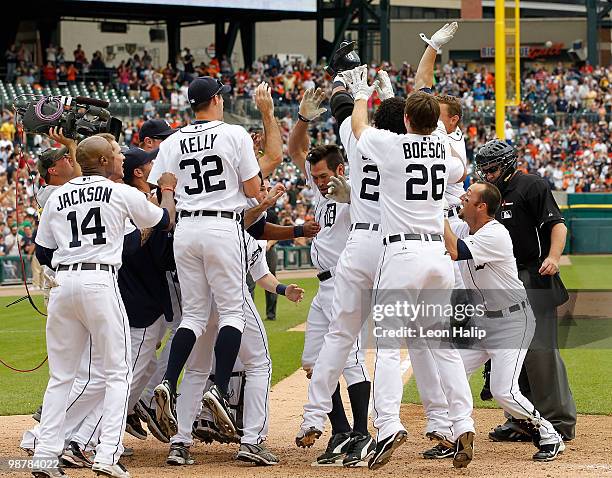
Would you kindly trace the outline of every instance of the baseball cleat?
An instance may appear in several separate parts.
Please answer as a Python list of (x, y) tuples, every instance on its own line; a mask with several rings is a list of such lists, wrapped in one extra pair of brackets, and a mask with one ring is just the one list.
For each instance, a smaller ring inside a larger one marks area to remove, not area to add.
[(345, 433), (338, 433), (331, 436), (326, 449), (324, 453), (317, 457), (317, 465), (330, 465), (340, 463), (348, 450), (349, 445), (351, 441), (351, 432)]
[(156, 418), (161, 430), (163, 434), (170, 437), (178, 433), (178, 421), (176, 415), (176, 394), (172, 389), (168, 381), (165, 380), (153, 390), (156, 403)]
[(237, 427), (232, 414), (226, 395), (214, 384), (203, 396), (203, 402), (210, 410), (213, 415), (214, 420), (221, 433), (232, 437), (237, 434)]
[(441, 433), (436, 431), (426, 432), (425, 436), (431, 440), (441, 442), (446, 440), (445, 436)]
[(237, 460), (253, 463), (260, 466), (269, 466), (278, 464), (279, 459), (262, 444), (241, 444), (238, 452), (236, 456)]
[(148, 406), (146, 404), (141, 398), (134, 408), (134, 412), (142, 422), (145, 422), (149, 431), (155, 438), (163, 443), (169, 443), (169, 437), (164, 434), (159, 423), (158, 423), (155, 410)]
[(450, 458), (454, 457), (455, 451), (455, 447), (448, 447), (445, 443), (441, 442), (431, 448), (425, 451), (422, 454), (425, 459), (439, 459)]
[(502, 425), (497, 426), (494, 430), (489, 433), (489, 438), (494, 441), (499, 442), (532, 442), (534, 431), (533, 426), (526, 421), (520, 420), (509, 420)]
[(316, 440), (321, 436), (322, 432), (314, 427), (310, 427), (306, 429), (300, 429), (295, 439), (296, 444), (298, 447), (307, 448), (312, 446)]
[(32, 414), (32, 418), (36, 421), (40, 423), (41, 419), (42, 411), (42, 405), (40, 405), (38, 409)]
[(474, 432), (465, 432), (458, 437), (456, 445), (456, 450), (453, 459), (453, 468), (465, 468), (472, 461), (474, 452)]
[(361, 463), (365, 463), (374, 454), (376, 447), (376, 443), (369, 433), (364, 435), (355, 431), (352, 435), (347, 451), (342, 463), (344, 467), (353, 467), (357, 466)]
[(32, 475), (36, 478), (59, 478), (68, 476), (64, 473), (62, 468), (58, 466), (59, 467), (32, 467)]
[(480, 393), (480, 397), (482, 401), (489, 401), (493, 399), (493, 395), (490, 389), (490, 376), (491, 372), (485, 368), (483, 371), (483, 375), (484, 381), (483, 387)]
[(130, 478), (130, 474), (122, 464), (118, 462), (118, 463), (112, 465), (108, 464), (94, 463), (92, 466), (92, 470), (99, 476), (105, 476), (115, 478)]
[(20, 446), (19, 448), (25, 452), (29, 456), (33, 456), (35, 450), (32, 448), (31, 448)]
[(554, 444), (542, 445), (539, 446), (539, 451), (533, 455), (533, 461), (546, 462), (552, 461), (556, 459), (558, 455), (562, 454), (565, 449), (565, 445), (562, 440)]
[(147, 433), (142, 426), (141, 421), (134, 412), (126, 417), (126, 426), (125, 431), (136, 438), (142, 440), (146, 440), (147, 436)]
[(131, 447), (124, 447), (124, 450), (121, 456), (122, 457), (132, 457), (134, 454), (134, 449)]
[(235, 443), (240, 444), (240, 438), (238, 433), (231, 437), (223, 434), (219, 429), (214, 422), (209, 420), (199, 419), (194, 422), (192, 428), (192, 436), (197, 439), (205, 443), (209, 444), (215, 441), (224, 444)]
[(183, 465), (191, 465), (195, 463), (195, 461), (191, 457), (189, 449), (189, 446), (187, 446), (182, 443), (173, 443), (170, 448), (169, 454), (166, 461), (167, 464), (178, 466)]
[(71, 441), (68, 446), (60, 457), (60, 460), (64, 466), (72, 468), (85, 468), (83, 467), (91, 468), (93, 463), (93, 462), (86, 452), (80, 447), (80, 445), (73, 441)]
[(369, 459), (368, 465), (369, 469), (375, 470), (380, 468), (389, 462), (394, 451), (406, 441), (408, 433), (405, 430), (401, 430), (377, 443), (373, 456)]

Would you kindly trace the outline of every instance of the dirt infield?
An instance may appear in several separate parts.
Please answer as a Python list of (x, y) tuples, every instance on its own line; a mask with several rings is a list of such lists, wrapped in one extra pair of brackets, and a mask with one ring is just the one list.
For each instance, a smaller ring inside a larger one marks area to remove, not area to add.
[[(235, 461), (236, 445), (195, 445), (192, 450), (197, 465), (177, 468), (164, 464), (168, 447), (151, 438), (143, 442), (127, 436), (126, 445), (134, 448), (134, 456), (122, 460), (133, 477), (229, 477), (233, 478), (254, 477), (295, 477), (321, 478), (333, 475), (338, 478), (360, 476), (445, 477), (543, 477), (612, 477), (612, 445), (609, 440), (612, 435), (612, 416), (579, 416), (577, 439), (567, 444), (566, 452), (554, 463), (535, 463), (530, 459), (535, 449), (530, 443), (510, 444), (493, 443), (487, 439), (487, 432), (503, 418), (500, 410), (476, 410), (474, 414), (477, 428), (475, 461), (466, 470), (453, 470), (451, 460), (429, 461), (422, 459), (419, 453), (430, 446), (430, 442), (420, 435), (425, 423), (421, 405), (406, 405), (402, 406), (402, 421), (411, 433), (406, 444), (396, 452), (391, 463), (376, 472), (370, 472), (367, 468), (345, 469), (338, 467), (312, 467), (311, 463), (324, 450), (329, 434), (328, 430), (313, 448), (305, 451), (294, 446), (294, 436), (300, 424), (302, 405), (306, 398), (306, 380), (303, 372), (299, 371), (278, 384), (271, 393), (271, 417), (270, 436), (266, 444), (279, 456), (281, 463), (274, 467), (256, 467)], [(18, 448), (21, 432), (35, 423), (29, 416), (0, 417), (0, 457), (0, 476), (27, 477), (23, 472), (7, 473), (6, 458), (26, 457)], [(67, 470), (68, 477), (92, 477), (89, 470)]]

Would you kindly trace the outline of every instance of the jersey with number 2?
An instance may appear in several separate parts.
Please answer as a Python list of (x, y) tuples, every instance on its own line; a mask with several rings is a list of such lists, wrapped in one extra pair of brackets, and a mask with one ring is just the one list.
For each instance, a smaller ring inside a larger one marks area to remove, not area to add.
[(460, 160), (451, 156), (450, 147), (447, 140), (434, 135), (398, 134), (369, 127), (363, 131), (357, 144), (358, 151), (363, 155), (372, 159), (378, 168), (380, 176), (380, 195), (382, 228), (385, 235), (401, 233), (443, 234), (443, 198), (447, 183), (458, 181), (465, 171)]
[(220, 121), (198, 122), (184, 127), (163, 141), (148, 178), (149, 183), (155, 183), (164, 172), (171, 172), (178, 178), (175, 195), (177, 210), (194, 211), (202, 210), (233, 211), (240, 212), (247, 206), (247, 199), (242, 190), (242, 183), (258, 174), (259, 166), (253, 150), (253, 143), (251, 137), (243, 127), (236, 125), (230, 125)]

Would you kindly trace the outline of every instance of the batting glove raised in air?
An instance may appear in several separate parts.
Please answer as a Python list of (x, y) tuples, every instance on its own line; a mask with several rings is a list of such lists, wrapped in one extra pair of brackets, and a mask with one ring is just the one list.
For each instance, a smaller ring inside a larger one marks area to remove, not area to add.
[(378, 83), (376, 87), (376, 90), (378, 93), (379, 98), (383, 101), (387, 99), (393, 98), (395, 95), (391, 81), (387, 72), (383, 70), (378, 70), (377, 77)]
[(453, 37), (458, 28), (457, 22), (453, 22), (446, 24), (440, 29), (432, 35), (431, 39), (427, 38), (424, 33), (420, 33), (420, 38), (439, 53), (441, 52), (441, 47), (450, 41)]
[(368, 85), (368, 65), (362, 65), (351, 70), (346, 71), (342, 73), (348, 88), (356, 101), (361, 99), (368, 100), (378, 85), (378, 79), (372, 85)]
[(312, 88), (308, 88), (305, 92), (299, 107), (299, 111), (298, 114), (307, 121), (311, 121), (327, 111), (327, 109), (320, 106), (322, 102), (326, 97), (325, 93), (321, 88), (317, 88), (316, 91)]
[(339, 176), (335, 177), (331, 177), (328, 186), (328, 192), (325, 196), (326, 198), (331, 199), (339, 203), (350, 203), (350, 196), (351, 188), (344, 176)]

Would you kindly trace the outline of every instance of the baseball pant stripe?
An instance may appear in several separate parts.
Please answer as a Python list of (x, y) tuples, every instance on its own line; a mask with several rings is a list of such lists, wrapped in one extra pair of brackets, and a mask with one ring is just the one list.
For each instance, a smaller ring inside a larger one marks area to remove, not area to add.
[[(376, 354), (375, 358), (374, 371), (372, 381), (372, 400), (374, 412), (378, 417), (378, 412), (376, 406), (376, 402), (374, 390), (376, 386), (376, 372), (377, 368), (379, 351), (378, 346), (378, 337), (375, 338), (376, 348)], [(382, 270), (387, 249), (386, 244), (383, 249), (383, 254), (380, 263), (379, 269), (377, 273), (377, 277), (374, 288), (374, 293), (373, 304), (376, 305), (377, 303), (378, 293)], [(378, 434), (379, 429), (375, 427)]]
[(87, 381), (84, 385), (83, 388), (79, 394), (66, 409), (67, 413), (70, 409), (78, 400), (83, 394), (87, 388), (88, 384), (90, 383), (91, 377), (91, 363), (92, 345), (91, 336), (90, 334), (89, 341), (89, 355), (88, 376)]

